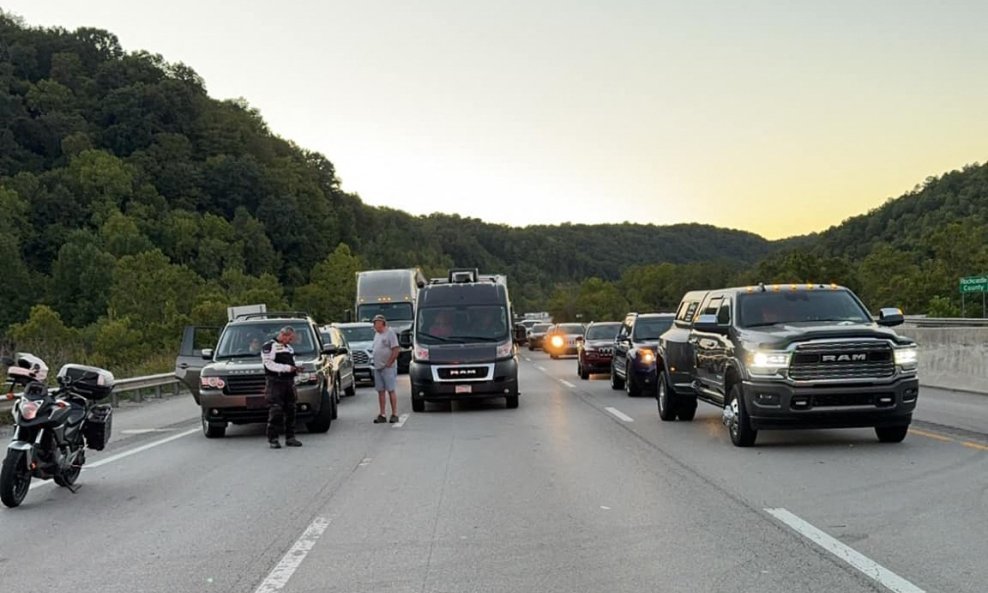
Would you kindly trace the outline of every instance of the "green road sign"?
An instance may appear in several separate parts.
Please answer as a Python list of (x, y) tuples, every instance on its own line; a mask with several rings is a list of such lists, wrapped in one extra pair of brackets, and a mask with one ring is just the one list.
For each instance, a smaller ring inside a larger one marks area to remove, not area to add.
[(959, 289), (961, 293), (981, 293), (988, 292), (988, 276), (973, 276), (961, 278), (959, 282)]

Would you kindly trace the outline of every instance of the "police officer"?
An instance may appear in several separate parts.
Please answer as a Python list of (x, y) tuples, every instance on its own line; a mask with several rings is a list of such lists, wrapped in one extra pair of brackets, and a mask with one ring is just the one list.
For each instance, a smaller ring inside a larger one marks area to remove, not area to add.
[(294, 431), (297, 397), (294, 379), (300, 368), (295, 363), (292, 343), (295, 339), (295, 330), (290, 326), (284, 326), (279, 332), (276, 338), (263, 344), (260, 352), (266, 376), (266, 399), (270, 407), (267, 426), (267, 436), (270, 447), (276, 449), (281, 448), (278, 438), (279, 431), (283, 425), (286, 437), (285, 444), (290, 447), (299, 447), (303, 445), (295, 438)]

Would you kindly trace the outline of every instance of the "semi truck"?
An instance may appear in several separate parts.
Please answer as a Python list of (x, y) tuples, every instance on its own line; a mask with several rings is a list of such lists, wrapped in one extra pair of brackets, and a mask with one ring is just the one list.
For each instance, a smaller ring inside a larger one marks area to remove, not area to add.
[[(355, 305), (356, 321), (370, 321), (378, 314), (383, 315), (388, 321), (389, 326), (398, 334), (411, 328), (415, 318), (416, 306), (419, 289), (427, 284), (426, 278), (418, 268), (403, 269), (371, 270), (358, 272), (356, 280), (356, 300)], [(404, 374), (408, 371), (412, 348), (403, 347), (398, 360), (398, 371)]]

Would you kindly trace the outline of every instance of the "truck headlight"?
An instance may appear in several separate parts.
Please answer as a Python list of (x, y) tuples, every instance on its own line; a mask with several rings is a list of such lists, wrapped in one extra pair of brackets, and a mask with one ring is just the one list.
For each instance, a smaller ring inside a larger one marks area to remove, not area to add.
[(915, 345), (894, 348), (894, 363), (904, 370), (912, 370), (917, 367), (918, 359), (918, 347)]
[(776, 374), (781, 370), (788, 368), (791, 356), (791, 352), (779, 351), (757, 351), (750, 355), (748, 362), (750, 373), (760, 375), (772, 375)]

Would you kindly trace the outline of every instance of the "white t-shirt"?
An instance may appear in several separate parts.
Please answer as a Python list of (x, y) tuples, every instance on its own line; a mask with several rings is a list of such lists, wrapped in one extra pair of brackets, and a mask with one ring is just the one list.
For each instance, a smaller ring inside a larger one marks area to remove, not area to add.
[(386, 327), (383, 332), (376, 332), (374, 337), (372, 349), (373, 367), (378, 370), (384, 369), (391, 357), (392, 349), (399, 346), (399, 342), (396, 334), (390, 327)]

